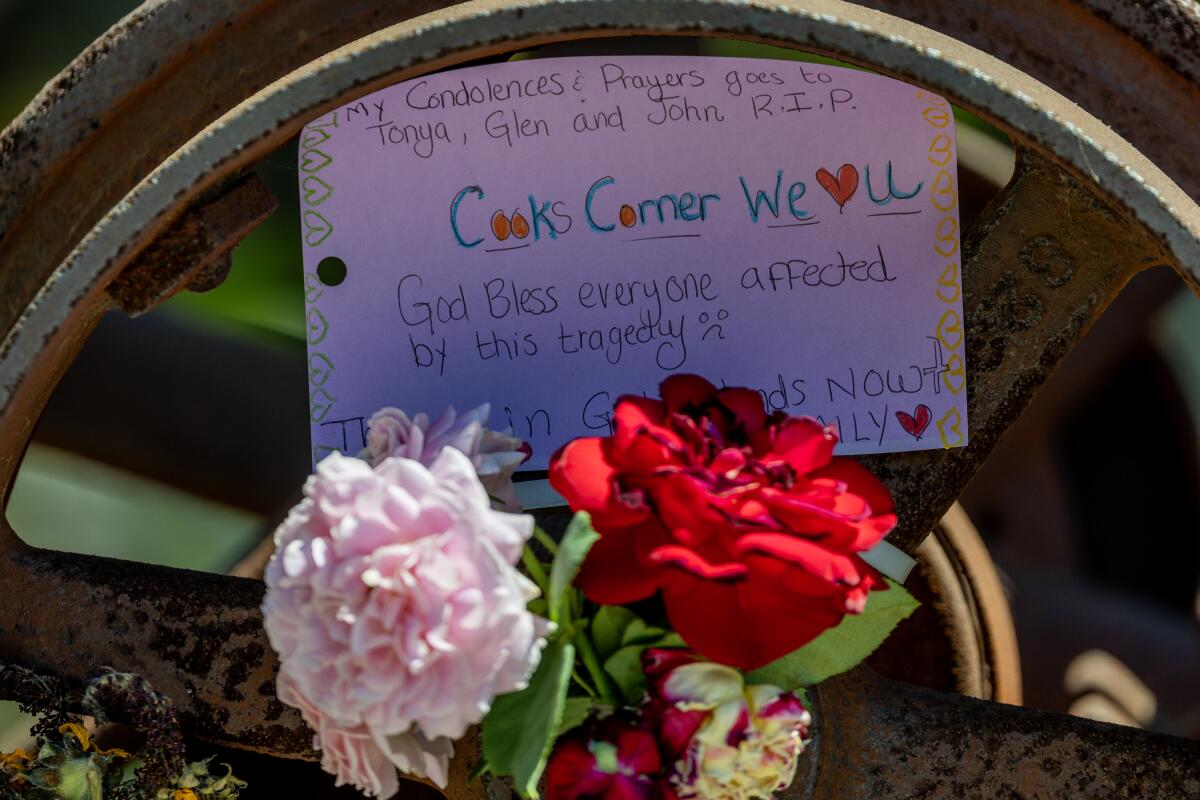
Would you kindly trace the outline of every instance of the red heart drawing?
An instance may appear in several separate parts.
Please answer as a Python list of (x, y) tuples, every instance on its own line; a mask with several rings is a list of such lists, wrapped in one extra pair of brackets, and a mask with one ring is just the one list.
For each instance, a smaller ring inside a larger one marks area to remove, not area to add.
[(859, 178), (856, 168), (852, 165), (847, 163), (842, 165), (838, 170), (836, 179), (828, 170), (821, 168), (817, 170), (816, 177), (821, 186), (826, 190), (839, 206), (839, 213), (841, 213), (845, 204), (852, 198), (858, 186)]
[(897, 411), (896, 416), (902, 428), (908, 433), (918, 440), (929, 425), (932, 417), (930, 407), (920, 403), (915, 410), (915, 417), (904, 411)]

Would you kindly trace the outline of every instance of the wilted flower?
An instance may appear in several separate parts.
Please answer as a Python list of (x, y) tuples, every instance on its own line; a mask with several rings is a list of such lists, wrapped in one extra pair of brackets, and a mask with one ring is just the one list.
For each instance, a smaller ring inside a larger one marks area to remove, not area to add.
[(71, 722), (60, 725), (57, 731), (39, 737), (37, 754), (31, 761), (25, 753), (13, 763), (21, 770), (17, 775), (23, 785), (28, 784), (29, 790), (26, 796), (60, 798), (64, 800), (91, 800), (102, 795), (105, 788), (115, 786), (121, 781), (122, 767), (130, 758), (129, 753), (119, 749), (102, 750), (95, 745), (88, 732), (81, 724)]
[(707, 800), (765, 800), (791, 783), (807, 738), (811, 718), (797, 696), (770, 685), (746, 685), (740, 672), (720, 664), (697, 660), (691, 652), (679, 650), (648, 650), (643, 658), (650, 684), (651, 702), (646, 715), (654, 722), (659, 741), (673, 766), (672, 784), (680, 798), (698, 797)]
[(395, 776), (381, 775), (384, 757), (404, 771), (445, 782), (452, 741), (485, 716), (495, 696), (523, 688), (538, 663), (549, 623), (527, 612), (526, 603), (538, 594), (536, 587), (513, 567), (533, 529), (532, 517), (494, 511), (469, 459), (458, 449), (446, 447), (428, 468), (409, 458), (386, 458), (375, 468), (363, 461), (334, 454), (322, 461), (304, 488), (306, 496), (276, 532), (276, 552), (266, 570), (265, 628), (280, 657), (280, 698), (301, 709), (325, 752), (325, 765), (347, 781), (384, 796), (395, 791)]
[(225, 763), (225, 775), (215, 775), (208, 769), (211, 758), (185, 765), (179, 774), (172, 779), (170, 786), (159, 790), (155, 800), (237, 800), (247, 783), (235, 777), (230, 766)]
[(461, 452), (470, 459), (486, 491), (504, 504), (507, 509), (514, 510), (518, 507), (512, 478), (516, 470), (530, 455), (529, 445), (509, 433), (490, 430), (485, 426), (490, 414), (490, 404), (484, 404), (461, 415), (449, 407), (438, 419), (431, 421), (427, 414), (419, 413), (410, 418), (404, 411), (389, 406), (373, 414), (368, 423), (367, 446), (359, 456), (375, 466), (388, 457), (401, 457), (415, 460), (429, 467), (444, 447), (451, 447)]

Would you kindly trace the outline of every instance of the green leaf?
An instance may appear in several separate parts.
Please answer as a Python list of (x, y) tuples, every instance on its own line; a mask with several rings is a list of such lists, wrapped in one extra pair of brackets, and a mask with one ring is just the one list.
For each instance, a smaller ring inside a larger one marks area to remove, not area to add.
[(627, 703), (631, 705), (638, 705), (646, 693), (646, 681), (641, 662), (641, 654), (648, 646), (636, 644), (622, 647), (605, 660), (604, 668), (620, 689)]
[(552, 640), (543, 651), (539, 665), (526, 689), (498, 697), (482, 723), (484, 756), (493, 775), (511, 775), (516, 788), (523, 797), (536, 798), (538, 781), (544, 769), (557, 732), (563, 720), (566, 696), (575, 655), (574, 648), (564, 636)]
[(468, 776), (467, 783), (472, 783), (480, 778), (484, 775), (489, 773), (490, 767), (486, 757), (482, 757), (476, 762)]
[(657, 643), (668, 632), (664, 629), (649, 625), (643, 620), (635, 617), (624, 630), (621, 641), (621, 645), (644, 644)]
[(601, 659), (606, 659), (618, 650), (623, 642), (623, 634), (628, 627), (637, 617), (635, 613), (629, 609), (622, 606), (601, 606), (593, 618), (591, 624), (591, 634), (598, 654)]
[(848, 670), (859, 664), (880, 645), (897, 625), (920, 605), (901, 585), (888, 579), (889, 588), (885, 591), (871, 592), (864, 612), (859, 615), (847, 615), (838, 626), (823, 632), (810, 642), (797, 650), (767, 665), (749, 673), (747, 677), (751, 683), (770, 683), (786, 690), (817, 683)]
[(667, 633), (651, 646), (662, 648), (684, 648), (688, 647), (687, 642), (677, 633), (672, 631)]
[(563, 715), (556, 732), (556, 738), (581, 725), (585, 722), (595, 704), (594, 700), (589, 697), (568, 697), (565, 701)]
[(555, 623), (563, 623), (563, 612), (568, 599), (567, 594), (589, 550), (599, 538), (599, 534), (592, 528), (590, 517), (586, 512), (578, 512), (568, 526), (560, 543), (550, 572), (547, 596), (550, 618)]
[[(635, 705), (641, 702), (645, 693), (646, 685), (641, 656), (649, 647), (687, 647), (686, 643), (679, 634), (649, 625), (634, 615), (621, 633), (620, 646), (605, 658), (604, 669), (617, 685), (627, 702)], [(598, 638), (595, 629), (601, 617), (598, 613), (593, 622), (593, 639)], [(621, 614), (611, 614), (613, 618), (621, 618)], [(602, 612), (611, 607), (601, 607)], [(606, 636), (615, 636), (609, 632)], [(630, 613), (625, 609), (617, 609)]]
[(548, 613), (548, 605), (544, 597), (538, 597), (531, 600), (527, 603), (527, 610), (531, 613), (541, 616), (546, 617)]

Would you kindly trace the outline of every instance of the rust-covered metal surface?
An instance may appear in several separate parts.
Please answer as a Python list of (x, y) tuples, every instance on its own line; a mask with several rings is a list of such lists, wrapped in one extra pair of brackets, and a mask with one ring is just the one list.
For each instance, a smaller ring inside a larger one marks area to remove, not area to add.
[(1200, 144), (1200, 6), (1191, 0), (903, 0), (853, 0), (857, 4), (887, 12), (938, 31), (983, 50), (1043, 82), (1099, 118), (1153, 160), (1194, 199), (1200, 198), (1200, 161), (1195, 156)]
[[(110, 306), (113, 281), (135, 279), (158, 238), (188, 227), (217, 187), (295, 134), (306, 120), (392, 81), (510, 50), (561, 39), (638, 33), (723, 35), (812, 50), (867, 65), (937, 91), (1005, 127), (1025, 149), (1015, 180), (964, 238), (960, 279), (966, 317), (942, 334), (966, 337), (973, 442), (968, 449), (872, 459), (907, 513), (894, 541), (912, 552), (1055, 365), (1135, 271), (1152, 263), (1168, 262), (1195, 286), (1200, 284), (1200, 209), (1162, 170), (1093, 117), (1016, 69), (954, 40), (895, 18), (832, 0), (652, 0), (573, 0), (569, 2), (478, 0), (378, 31), (312, 63), (305, 63), (342, 42), (437, 4), (323, 0), (191, 3), (163, 0), (138, 12), (74, 64), (0, 140), (0, 396), (0, 486), (5, 493), (44, 401), (99, 313)], [(311, 739), (297, 716), (273, 699), (274, 661), (259, 624), (260, 585), (254, 582), (31, 550), (0, 524), (0, 584), (7, 590), (0, 619), (0, 658), (82, 682), (103, 664), (141, 673), (176, 700), (186, 727), (209, 740), (284, 756), (311, 757)], [(814, 790), (854, 797), (891, 764), (907, 765), (892, 796), (928, 796), (914, 781), (924, 774), (973, 797), (1013, 786), (1018, 777), (1034, 796), (1061, 796), (1052, 787), (1086, 788), (1111, 781), (1140, 754), (1161, 786), (1190, 788), (1197, 759), (1190, 745), (1066, 720), (1028, 714), (866, 679), (862, 674), (820, 692), (830, 720), (818, 739)], [(1013, 762), (1035, 746), (1063, 754), (1080, 742), (1095, 743), (1098, 762), (1077, 757), (1081, 772), (1052, 757), (1014, 772)], [(877, 762), (837, 762), (846, 741)], [(171, 291), (190, 270), (167, 270), (160, 285)], [(858, 739), (871, 729), (871, 750)]]
[(932, 691), (884, 679), (860, 667), (821, 684), (815, 692), (816, 746), (801, 759), (803, 773), (783, 797), (822, 800), (869, 798), (877, 800), (993, 800), (1001, 798), (1052, 800), (1079, 798), (1178, 800), (1200, 796), (1200, 742)]
[(1022, 151), (1011, 184), (997, 196), (962, 241), (961, 278), (964, 318), (938, 331), (951, 344), (965, 335), (969, 378), (967, 385), (971, 438), (970, 447), (921, 453), (875, 455), (860, 458), (892, 489), (904, 514), (889, 540), (911, 552), (955, 500), (999, 438), (1070, 349), (1137, 270), (1162, 262), (1164, 257), (1153, 242), (1064, 171), (1031, 151)]
[(278, 207), (278, 201), (260, 178), (251, 173), (226, 186), (219, 187), (213, 198), (198, 203), (189, 208), (143, 251), (107, 288), (107, 293), (127, 315), (136, 316), (152, 309), (180, 290), (207, 291), (221, 284), (232, 266), (232, 249)]

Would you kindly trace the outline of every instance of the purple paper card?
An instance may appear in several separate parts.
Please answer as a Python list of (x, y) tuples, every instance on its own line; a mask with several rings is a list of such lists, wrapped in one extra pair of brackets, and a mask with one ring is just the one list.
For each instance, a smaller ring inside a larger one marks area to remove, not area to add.
[(527, 469), (545, 469), (550, 453), (574, 436), (607, 434), (612, 403), (623, 393), (651, 393), (672, 372), (697, 373), (718, 384), (755, 386), (770, 409), (817, 417), (841, 431), (841, 454), (964, 446), (968, 439), (954, 121), (947, 101), (899, 81), (861, 71), (790, 61), (665, 56), (564, 58), (501, 63), (442, 72), (388, 87), (313, 121), (299, 139), (313, 456), (361, 450), (370, 414), (385, 405), (432, 413), (491, 403), (491, 427), (512, 429), (534, 447)]

